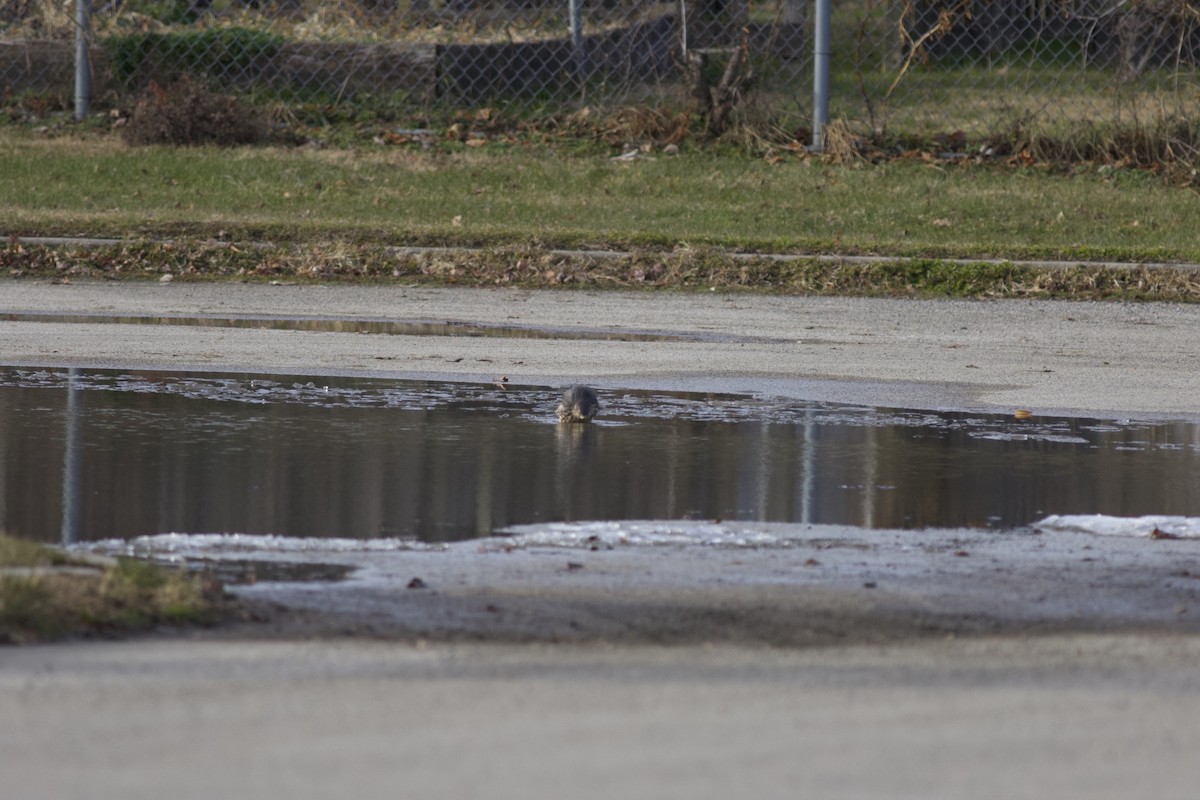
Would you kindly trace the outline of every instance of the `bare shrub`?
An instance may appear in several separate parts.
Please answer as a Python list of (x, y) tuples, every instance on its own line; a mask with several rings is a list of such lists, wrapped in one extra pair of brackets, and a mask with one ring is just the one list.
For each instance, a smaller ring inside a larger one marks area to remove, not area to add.
[(258, 143), (265, 136), (266, 126), (261, 114), (242, 105), (236, 98), (211, 92), (204, 84), (186, 75), (165, 88), (152, 81), (138, 98), (128, 122), (122, 130), (124, 140), (131, 145), (165, 144), (178, 145), (194, 145), (211, 144), (229, 146)]

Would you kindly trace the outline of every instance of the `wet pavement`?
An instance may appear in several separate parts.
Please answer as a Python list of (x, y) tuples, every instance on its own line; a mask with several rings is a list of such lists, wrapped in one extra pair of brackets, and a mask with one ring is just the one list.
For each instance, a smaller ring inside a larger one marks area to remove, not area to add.
[[(19, 469), (5, 468), (5, 484), (44, 493), (49, 535), (97, 496), (78, 455), (121, 449), (129, 417), (175, 449), (263, 426), (276, 413), (302, 416), (243, 458), (278, 448), (287, 463), (307, 465), (286, 442), (341, 414), (346, 454), (361, 423), (379, 437), (408, 415), (445, 417), (446, 431), (473, 414), (522, 432), (510, 448), (546, 448), (558, 470), (535, 485), (587, 487), (621, 472), (588, 473), (595, 451), (619, 451), (622, 434), (671, 453), (638, 480), (732, 464), (710, 487), (746, 487), (746, 493), (686, 492), (670, 513), (712, 493), (734, 510), (704, 521), (542, 522), (483, 539), (420, 542), (411, 538), (168, 537), (115, 543), (166, 559), (238, 561), (263, 578), (237, 590), (272, 613), (245, 627), (114, 645), (85, 643), (23, 649), (0, 659), (0, 768), (22, 797), (366, 797), (697, 797), (822, 795), (876, 798), (1191, 798), (1195, 783), (1190, 730), (1200, 704), (1196, 674), (1197, 540), (1123, 526), (1026, 525), (1037, 514), (1085, 514), (1152, 496), (1142, 513), (1192, 514), (1200, 311), (1178, 306), (870, 301), (734, 296), (469, 292), (349, 287), (33, 286), (3, 285), (7, 310), (70, 313), (322, 316), (620, 329), (714, 336), (683, 341), (524, 339), (78, 322), (0, 321), (2, 362), (46, 375), (39, 400), (6, 421), (9, 447), (46, 450), (59, 475), (48, 489)], [(971, 528), (903, 529), (760, 522), (769, 508), (794, 521), (796, 507), (881, 521), (899, 496), (925, 497), (939, 513), (975, 489), (1010, 506), (971, 506)], [(478, 393), (419, 409), (320, 401), (328, 375), (470, 383)], [(597, 384), (613, 416), (586, 429), (603, 447), (557, 438), (551, 387), (581, 379)], [(221, 482), (221, 463), (198, 473), (149, 456), (163, 481), (129, 498), (131, 508)], [(131, 376), (128, 388), (68, 388), (57, 367), (112, 368)], [(941, 467), (941, 480), (905, 485), (906, 452)], [(262, 563), (311, 564), (323, 580), (277, 581)], [(228, 492), (271, 473), (265, 459), (227, 483)], [(188, 425), (191, 403), (225, 409), (206, 425)], [(322, 456), (361, 482), (387, 459), (354, 473), (335, 448)], [(20, 435), (22, 420), (45, 432), (55, 418), (63, 438)], [(300, 399), (244, 403), (248, 388)], [(478, 452), (486, 435), (468, 427), (458, 445)], [(421, 470), (457, 461), (451, 442)], [(340, 580), (325, 580), (329, 563), (355, 567)], [(66, 432), (71, 401), (84, 424)], [(379, 495), (393, 496), (410, 484), (392, 480)], [(1160, 462), (1141, 483), (1141, 459)], [(492, 471), (518, 472), (497, 454)], [(471, 519), (483, 507), (470, 483)], [(478, 531), (513, 518), (494, 513)], [(178, 376), (186, 368), (223, 376)], [(668, 405), (671, 416), (638, 413)]]
[(1016, 408), (1097, 418), (1144, 417), (1200, 419), (1200, 397), (1193, 378), (1200, 365), (1200, 306), (1020, 301), (935, 301), (769, 296), (751, 294), (462, 290), (389, 285), (366, 286), (100, 283), (76, 282), (66, 285), (11, 280), (0, 286), (0, 310), (15, 313), (160, 317), (385, 320), (393, 323), (448, 322), (453, 324), (678, 336), (678, 341), (598, 341), (593, 339), (378, 335), (332, 331), (131, 324), (0, 321), (0, 364), (33, 366), (54, 365), (317, 375), (359, 375), (485, 382), (507, 375), (514, 384), (551, 386), (583, 380), (603, 388), (758, 393), (808, 400), (890, 408), (949, 409), (1012, 413)]

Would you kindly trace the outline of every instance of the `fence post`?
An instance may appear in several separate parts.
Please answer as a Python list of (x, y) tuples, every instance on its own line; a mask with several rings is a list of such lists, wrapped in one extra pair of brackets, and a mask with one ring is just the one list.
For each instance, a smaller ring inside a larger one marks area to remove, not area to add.
[(577, 80), (582, 88), (586, 75), (587, 68), (586, 55), (584, 50), (582, 0), (568, 0), (569, 12), (569, 26), (574, 58), (574, 67)]
[(88, 113), (91, 93), (90, 32), (90, 0), (75, 0), (75, 42), (76, 46), (75, 69), (75, 101), (74, 115), (76, 120), (82, 120)]
[(831, 0), (815, 0), (814, 29), (814, 77), (812, 127), (812, 150), (819, 152), (824, 150), (825, 142), (825, 128), (828, 122), (829, 108), (829, 74), (831, 50), (830, 35)]

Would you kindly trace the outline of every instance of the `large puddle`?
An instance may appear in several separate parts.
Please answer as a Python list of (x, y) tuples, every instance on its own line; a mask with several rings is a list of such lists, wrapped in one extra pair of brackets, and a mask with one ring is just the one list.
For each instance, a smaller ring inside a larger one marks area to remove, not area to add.
[(553, 414), (559, 391), (551, 387), (133, 371), (0, 368), (0, 529), (45, 541), (89, 541), (173, 532), (447, 541), (486, 536), (505, 526), (554, 521), (686, 519), (835, 523), (874, 527), (1019, 527), (1051, 514), (1200, 515), (1200, 426), (1191, 423), (1012, 417), (849, 407), (748, 396), (602, 391), (603, 412), (592, 425), (558, 425)]

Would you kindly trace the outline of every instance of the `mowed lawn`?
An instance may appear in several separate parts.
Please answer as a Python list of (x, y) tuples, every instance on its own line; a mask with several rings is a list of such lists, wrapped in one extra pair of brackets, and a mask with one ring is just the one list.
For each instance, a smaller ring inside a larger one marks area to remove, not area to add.
[(0, 233), (21, 235), (156, 236), (186, 234), (281, 241), (331, 240), (465, 244), (536, 243), (565, 246), (666, 247), (701, 245), (755, 250), (947, 256), (1052, 257), (1200, 261), (1200, 194), (1145, 171), (1090, 165), (1025, 167), (912, 157), (876, 164), (835, 165), (791, 154), (771, 159), (727, 148), (684, 147), (676, 156), (659, 152), (622, 162), (599, 148), (559, 150), (554, 143), (488, 142), (474, 148), (446, 140), (423, 146), (185, 148), (128, 146), (113, 134), (46, 135), (14, 126), (0, 132)]

